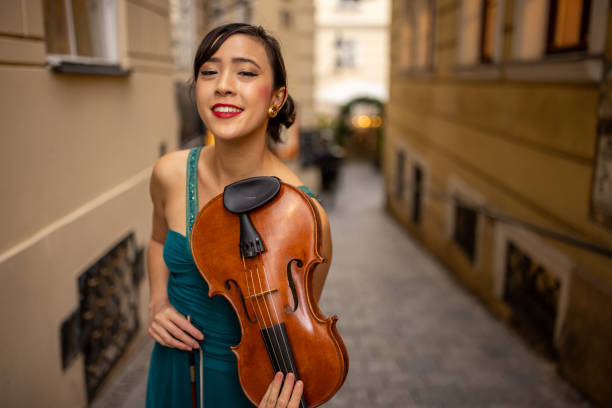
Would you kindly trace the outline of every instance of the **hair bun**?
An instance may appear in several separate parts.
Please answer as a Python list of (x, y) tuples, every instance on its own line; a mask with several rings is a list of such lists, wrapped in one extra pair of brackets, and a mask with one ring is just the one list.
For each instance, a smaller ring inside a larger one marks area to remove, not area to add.
[(295, 122), (296, 114), (294, 101), (290, 95), (288, 95), (286, 101), (276, 118), (281, 124), (288, 128)]

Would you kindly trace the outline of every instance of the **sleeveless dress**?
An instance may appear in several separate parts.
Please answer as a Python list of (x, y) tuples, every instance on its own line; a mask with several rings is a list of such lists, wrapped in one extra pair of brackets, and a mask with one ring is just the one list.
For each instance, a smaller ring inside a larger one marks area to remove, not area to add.
[[(183, 316), (191, 316), (191, 323), (204, 334), (204, 340), (200, 342), (200, 349), (196, 351), (196, 380), (198, 408), (229, 407), (254, 407), (242, 392), (237, 373), (236, 359), (229, 347), (240, 342), (240, 327), (236, 316), (228, 301), (221, 296), (209, 297), (207, 284), (200, 274), (193, 260), (188, 239), (190, 235), (193, 223), (198, 212), (197, 167), (201, 146), (190, 150), (187, 161), (186, 184), (186, 236), (174, 230), (169, 230), (163, 247), (163, 258), (170, 272), (167, 288), (169, 301)], [(192, 406), (189, 360), (189, 352), (163, 346), (156, 342), (151, 356), (147, 383), (146, 408), (183, 408)], [(299, 186), (308, 196), (315, 197), (306, 186)]]

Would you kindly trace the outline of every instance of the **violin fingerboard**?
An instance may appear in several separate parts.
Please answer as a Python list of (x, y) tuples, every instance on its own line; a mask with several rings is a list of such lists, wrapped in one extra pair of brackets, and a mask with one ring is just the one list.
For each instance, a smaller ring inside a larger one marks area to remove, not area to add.
[[(284, 323), (281, 323), (276, 325), (261, 329), (260, 330), (263, 339), (273, 368), (275, 373), (281, 371), (286, 376), (287, 373), (293, 373), (297, 382), (300, 378)], [(300, 408), (308, 408), (303, 395), (300, 404)]]

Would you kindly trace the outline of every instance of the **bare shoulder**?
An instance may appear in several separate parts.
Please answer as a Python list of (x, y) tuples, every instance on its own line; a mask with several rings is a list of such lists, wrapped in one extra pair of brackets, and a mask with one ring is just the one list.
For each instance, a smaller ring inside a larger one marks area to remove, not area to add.
[(168, 153), (158, 159), (153, 168), (150, 185), (152, 195), (156, 193), (164, 196), (178, 186), (182, 186), (185, 175), (185, 166), (188, 150), (181, 150)]
[(284, 182), (291, 185), (296, 186), (304, 185), (302, 181), (287, 165), (277, 158), (275, 158), (275, 168), (274, 175), (280, 178)]

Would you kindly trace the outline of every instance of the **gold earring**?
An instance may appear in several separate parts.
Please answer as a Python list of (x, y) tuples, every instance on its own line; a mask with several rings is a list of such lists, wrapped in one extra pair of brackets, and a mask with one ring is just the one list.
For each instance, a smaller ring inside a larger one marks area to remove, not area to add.
[(278, 113), (277, 108), (275, 105), (272, 105), (268, 110), (268, 114), (270, 118), (272, 118), (276, 117)]

